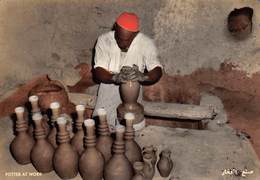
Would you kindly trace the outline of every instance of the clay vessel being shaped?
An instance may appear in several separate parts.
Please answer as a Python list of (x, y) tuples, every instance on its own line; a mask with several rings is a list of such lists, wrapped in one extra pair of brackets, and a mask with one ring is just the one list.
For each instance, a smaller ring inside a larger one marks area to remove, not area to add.
[(72, 147), (70, 143), (70, 136), (68, 131), (66, 127), (67, 121), (65, 117), (59, 117), (58, 119), (57, 117), (58, 130), (58, 134), (57, 138), (58, 142), (58, 146), (55, 151), (53, 159), (53, 162), (54, 168), (58, 176), (63, 179), (69, 179), (73, 178), (77, 176), (78, 170), (78, 160), (79, 158), (77, 153)]
[(135, 107), (132, 107), (136, 105), (140, 90), (140, 83), (137, 81), (127, 81), (127, 82), (120, 85), (120, 92), (122, 100), (123, 101), (126, 108), (130, 110), (134, 108)]
[(116, 127), (116, 139), (113, 145), (113, 150), (112, 148), (113, 154), (111, 158), (107, 163), (105, 166), (104, 177), (105, 180), (131, 180), (131, 179), (133, 176), (133, 171), (132, 166), (128, 159), (126, 158), (125, 153), (125, 144), (123, 139), (125, 130), (124, 126), (118, 125)]
[(80, 158), (79, 165), (79, 170), (81, 177), (85, 180), (89, 179), (94, 180), (102, 180), (103, 176), (104, 165), (105, 163), (104, 159), (102, 155), (96, 148), (96, 144), (95, 127), (95, 121), (92, 119), (88, 119), (84, 121), (84, 124), (86, 128), (86, 135), (84, 140), (84, 144), (86, 148), (82, 154)]
[(32, 118), (34, 122), (35, 126), (34, 134), (36, 142), (32, 149), (31, 153), (31, 157), (32, 163), (37, 171), (41, 172), (42, 173), (47, 173), (53, 170), (53, 165), (52, 161), (54, 152), (54, 148), (52, 146), (46, 139), (46, 134), (44, 129), (42, 126), (42, 115), (39, 113), (35, 113)]
[(168, 149), (166, 149), (162, 151), (160, 155), (160, 159), (157, 164), (157, 167), (159, 172), (162, 177), (168, 177), (171, 172), (171, 171), (173, 167), (173, 163), (171, 159), (171, 151)]
[(13, 140), (10, 145), (10, 151), (17, 163), (22, 164), (27, 164), (31, 163), (30, 156), (31, 149), (33, 148), (34, 143), (34, 139), (29, 135), (27, 131), (28, 129), (28, 123), (25, 121), (24, 116), (24, 107), (16, 107), (15, 110), (15, 114), (16, 112), (17, 119), (15, 123), (15, 129), (17, 133), (16, 137)]
[(102, 108), (98, 109), (97, 111), (99, 119), (98, 132), (99, 136), (97, 140), (96, 148), (101, 152), (105, 160), (105, 162), (109, 162), (108, 161), (111, 157), (111, 152), (113, 141), (113, 139), (111, 138), (108, 126), (107, 119), (107, 112)]

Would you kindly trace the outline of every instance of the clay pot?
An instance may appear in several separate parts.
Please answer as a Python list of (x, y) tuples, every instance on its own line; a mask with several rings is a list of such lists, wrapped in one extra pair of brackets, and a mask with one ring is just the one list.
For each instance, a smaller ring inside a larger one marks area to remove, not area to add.
[(70, 136), (68, 130), (66, 129), (67, 119), (63, 117), (59, 117), (58, 119), (57, 117), (58, 131), (58, 137), (57, 135), (58, 146), (55, 151), (53, 159), (53, 162), (54, 168), (58, 176), (63, 179), (68, 179), (73, 178), (77, 176), (78, 170), (78, 156), (77, 152), (73, 149), (70, 143)]
[(155, 173), (155, 167), (152, 162), (153, 160), (153, 158), (151, 154), (146, 154), (143, 156), (144, 166), (143, 170), (145, 179), (149, 180), (153, 180), (152, 179)]
[(80, 158), (79, 165), (79, 170), (81, 177), (85, 180), (89, 179), (94, 180), (102, 180), (103, 176), (104, 165), (105, 163), (104, 159), (102, 155), (96, 148), (95, 126), (95, 123), (93, 119), (88, 119), (84, 121), (84, 125), (86, 126), (86, 130), (87, 130), (84, 143), (86, 148)]
[(168, 177), (173, 167), (173, 163), (171, 159), (171, 151), (168, 149), (164, 150), (163, 150), (160, 155), (160, 159), (157, 164), (157, 167), (159, 172), (162, 177)]
[(35, 95), (39, 97), (39, 105), (42, 110), (45, 111), (48, 109), (51, 103), (56, 101), (59, 102), (61, 107), (66, 107), (69, 102), (68, 96), (63, 84), (58, 81), (50, 80), (50, 81), (40, 84), (37, 85), (31, 90), (30, 95)]
[(152, 157), (152, 164), (155, 165), (157, 161), (157, 148), (152, 145), (147, 146), (143, 147), (143, 148), (142, 152), (143, 156), (147, 154), (150, 154)]
[(42, 126), (42, 115), (39, 113), (35, 113), (32, 118), (35, 124), (34, 137), (35, 135), (36, 142), (32, 149), (31, 153), (31, 157), (32, 163), (37, 171), (44, 173), (45, 173), (49, 172), (53, 170), (53, 165), (52, 160), (54, 152), (54, 149), (50, 143), (46, 140), (46, 136), (44, 128)]
[(111, 158), (107, 163), (105, 167), (104, 175), (104, 179), (107, 180), (131, 180), (131, 179), (133, 176), (133, 170), (131, 164), (125, 155), (125, 144), (123, 139), (125, 130), (124, 126), (119, 125), (117, 126), (116, 127), (116, 139), (113, 145), (113, 150), (112, 148), (113, 154)]
[(135, 118), (133, 113), (127, 113), (125, 114), (126, 126), (126, 130), (124, 138), (125, 140), (125, 150), (126, 148), (125, 154), (128, 159), (131, 163), (132, 164), (137, 161), (141, 161), (142, 159), (142, 151), (140, 147), (134, 139), (135, 135), (134, 129), (133, 126), (133, 122)]
[(24, 108), (22, 107), (19, 107), (15, 108), (15, 111), (17, 118), (15, 126), (15, 129), (17, 133), (16, 137), (13, 140), (10, 145), (10, 151), (15, 160), (20, 164), (28, 164), (31, 162), (30, 157), (30, 153), (33, 147), (34, 143), (34, 142), (33, 138), (29, 135), (27, 131), (28, 129), (28, 124), (24, 119)]
[(96, 148), (101, 152), (105, 160), (105, 162), (109, 162), (108, 161), (111, 157), (111, 152), (113, 141), (113, 139), (111, 138), (108, 126), (107, 119), (107, 114), (105, 110), (106, 109), (101, 108), (97, 110), (98, 115), (99, 119), (98, 132), (99, 136), (97, 140)]
[(76, 108), (77, 113), (76, 128), (76, 133), (73, 137), (71, 141), (71, 144), (74, 149), (75, 149), (79, 156), (80, 155), (81, 155), (84, 150), (83, 141), (84, 136), (83, 125), (84, 118), (85, 106), (83, 105), (77, 105)]
[(140, 87), (140, 83), (137, 81), (127, 81), (127, 82), (120, 85), (120, 92), (122, 100), (125, 106), (129, 107), (130, 109), (132, 108), (131, 106), (135, 105), (137, 103), (138, 95), (139, 97)]
[(135, 174), (133, 178), (131, 179), (134, 180), (145, 180), (144, 173), (143, 174), (144, 163), (142, 162), (138, 162), (138, 161), (134, 163), (133, 166)]
[(58, 102), (53, 102), (50, 104), (50, 108), (52, 112), (51, 123), (50, 122), (51, 126), (51, 129), (49, 133), (47, 138), (48, 140), (56, 150), (57, 147), (57, 140), (56, 142), (57, 130), (56, 125), (55, 123), (57, 119), (60, 115), (60, 111), (61, 111), (60, 107), (60, 103)]
[[(143, 106), (139, 103), (138, 104), (137, 100), (139, 96), (140, 88), (140, 83), (137, 81), (127, 81), (126, 83), (122, 83), (119, 88), (122, 101), (124, 102), (118, 106), (117, 109), (117, 113), (118, 119), (121, 124), (123, 124), (122, 120), (123, 121), (125, 113), (129, 112), (134, 113), (135, 116), (134, 125), (140, 123), (144, 120), (144, 110)], [(143, 128), (145, 124), (144, 122), (140, 127), (138, 126), (135, 127), (136, 130), (139, 130)]]
[(240, 39), (246, 38), (252, 31), (252, 23), (253, 9), (248, 7), (242, 7), (244, 8), (236, 9), (235, 9), (229, 14), (228, 19), (228, 29), (231, 33), (234, 36)]

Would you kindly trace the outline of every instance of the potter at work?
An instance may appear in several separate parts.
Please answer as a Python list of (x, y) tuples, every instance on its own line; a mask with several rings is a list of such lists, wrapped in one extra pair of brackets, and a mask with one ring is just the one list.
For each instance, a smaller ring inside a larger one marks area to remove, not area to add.
[(162, 74), (162, 66), (158, 60), (157, 55), (157, 50), (153, 41), (148, 37), (139, 31), (139, 19), (137, 15), (133, 13), (123, 12), (116, 20), (114, 30), (107, 33), (103, 34), (98, 38), (95, 50), (94, 78), (100, 83), (96, 105), (93, 115), (97, 116), (97, 109), (103, 107), (109, 112), (107, 118), (111, 130), (115, 127), (117, 118), (116, 109), (121, 102), (119, 91), (119, 85), (128, 81), (136, 81), (144, 85), (148, 84), (152, 84), (158, 81)]

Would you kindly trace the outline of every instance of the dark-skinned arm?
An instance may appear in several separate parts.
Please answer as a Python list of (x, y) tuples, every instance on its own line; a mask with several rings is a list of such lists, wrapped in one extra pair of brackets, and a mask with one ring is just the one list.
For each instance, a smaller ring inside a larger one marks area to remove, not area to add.
[(149, 78), (141, 83), (143, 85), (151, 85), (159, 81), (162, 75), (162, 68), (158, 66), (156, 67), (150, 71), (146, 73), (143, 74)]
[(110, 84), (115, 82), (112, 80), (113, 74), (108, 71), (105, 69), (101, 67), (96, 67), (93, 72), (94, 76), (94, 79), (98, 82), (96, 83), (101, 83)]

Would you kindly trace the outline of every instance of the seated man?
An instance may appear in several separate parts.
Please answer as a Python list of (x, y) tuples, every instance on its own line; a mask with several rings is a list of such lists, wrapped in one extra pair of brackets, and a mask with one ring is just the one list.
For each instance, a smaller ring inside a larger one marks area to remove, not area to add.
[[(95, 49), (96, 52), (94, 62), (95, 60), (94, 69), (94, 78), (100, 82), (95, 110), (93, 115), (96, 116), (96, 110), (102, 107), (107, 110), (107, 115), (108, 123), (111, 130), (115, 126), (117, 117), (116, 110), (117, 106), (122, 102), (120, 98), (119, 89), (119, 84), (125, 82), (126, 78), (120, 69), (127, 66), (133, 67), (134, 71), (127, 78), (137, 80), (142, 84), (152, 84), (158, 81), (162, 75), (162, 66), (157, 58), (157, 50), (154, 43), (150, 38), (139, 32), (139, 18), (133, 13), (123, 12), (117, 19), (115, 25), (115, 30), (101, 35), (98, 39)], [(145, 74), (144, 72), (146, 68), (147, 72)]]

